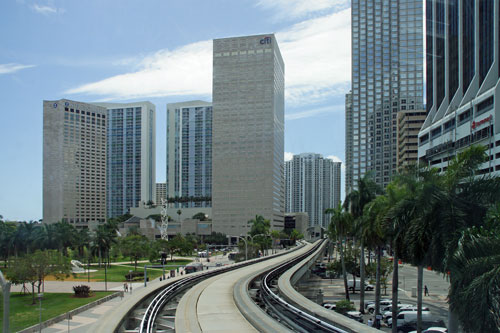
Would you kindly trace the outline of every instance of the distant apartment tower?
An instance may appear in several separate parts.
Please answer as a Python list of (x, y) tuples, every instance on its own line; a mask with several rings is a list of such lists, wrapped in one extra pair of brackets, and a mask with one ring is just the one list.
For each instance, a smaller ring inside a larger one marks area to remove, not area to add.
[(330, 221), (330, 215), (324, 213), (326, 209), (339, 207), (340, 197), (341, 162), (335, 162), (331, 159), (325, 158), (319, 154), (305, 153), (303, 154), (294, 155), (292, 160), (284, 162), (286, 165), (285, 182), (290, 185), (285, 194), (286, 202), (290, 202), (291, 206), (287, 208), (287, 213), (307, 212), (309, 217), (309, 226), (320, 226), (326, 228)]
[(427, 84), (426, 91), (428, 115), (419, 134), (419, 159), (424, 163), (443, 171), (447, 168), (450, 161), (458, 152), (473, 144), (485, 145), (490, 159), (481, 165), (479, 173), (483, 174), (492, 173), (498, 175), (500, 171), (500, 48), (500, 3), (496, 1), (428, 1), (426, 6), (427, 38), (426, 46), (427, 68)]
[(283, 229), (284, 223), (284, 63), (274, 34), (217, 39), (213, 41), (213, 209), (213, 230), (231, 235), (246, 234), (248, 221), (258, 215), (270, 220), (272, 229)]
[(97, 103), (95, 105), (107, 108), (107, 187), (106, 191), (107, 213), (108, 218), (114, 217), (129, 213), (131, 207), (138, 207), (141, 202), (145, 204), (156, 199), (155, 175), (156, 157), (156, 133), (155, 129), (156, 121), (155, 106), (149, 102), (136, 102), (132, 103)]
[(373, 171), (375, 182), (384, 187), (391, 181), (393, 175), (397, 170), (397, 113), (401, 110), (419, 110), (423, 108), (423, 0), (399, 0), (377, 1), (353, 0), (351, 3), (352, 27), (352, 107), (345, 110), (351, 114), (346, 115), (346, 132), (349, 131), (350, 138), (346, 142), (346, 194), (357, 187), (357, 180), (369, 171)]
[(397, 159), (398, 169), (401, 171), (406, 167), (417, 163), (418, 159), (418, 134), (421, 127), (425, 120), (427, 113), (425, 110), (403, 110), (398, 113), (397, 128), (398, 126), (398, 154)]
[(107, 120), (106, 109), (95, 105), (63, 99), (43, 102), (43, 223), (53, 223), (65, 221), (77, 227), (84, 228), (106, 221), (106, 124)]
[[(345, 190), (348, 194), (356, 183), (357, 183), (353, 176), (353, 155), (354, 151), (353, 146), (353, 126), (352, 97), (352, 91), (348, 92), (345, 97), (345, 114), (346, 118), (345, 125), (345, 169)], [(359, 146), (357, 149), (357, 154), (359, 151)], [(359, 120), (358, 122), (358, 130), (359, 128)], [(358, 160), (359, 162), (359, 156), (357, 156)], [(360, 140), (358, 138), (357, 142)]]
[(161, 205), (162, 203), (162, 199), (166, 199), (166, 183), (156, 183), (156, 199), (155, 204), (157, 205)]
[(211, 207), (212, 183), (212, 103), (197, 100), (178, 103), (167, 104), (167, 142), (166, 194), (167, 198), (184, 197), (196, 198), (194, 201), (185, 201), (181, 203), (175, 203), (175, 207)]

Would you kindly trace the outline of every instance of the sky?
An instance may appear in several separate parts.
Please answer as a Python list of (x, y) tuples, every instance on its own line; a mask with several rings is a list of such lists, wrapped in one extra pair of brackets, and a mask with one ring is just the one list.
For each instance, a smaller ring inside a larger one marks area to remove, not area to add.
[[(153, 0), (143, 1), (121, 0), (1, 0), (0, 6), (0, 94), (2, 105), (0, 112), (0, 214), (7, 220), (37, 220), (42, 218), (43, 100), (68, 99), (85, 102), (127, 102), (147, 100), (156, 105), (156, 182), (164, 182), (166, 177), (166, 104), (197, 99), (211, 101), (212, 79), (212, 39), (248, 35), (275, 33), (285, 64), (285, 157), (311, 151), (344, 163), (345, 147), (345, 95), (350, 88), (351, 67), (350, 0)], [(341, 187), (344, 193), (344, 174)]]

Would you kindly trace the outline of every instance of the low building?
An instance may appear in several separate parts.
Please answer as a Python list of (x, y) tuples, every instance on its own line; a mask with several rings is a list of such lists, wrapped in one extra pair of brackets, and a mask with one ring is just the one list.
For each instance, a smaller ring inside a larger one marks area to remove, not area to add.
[(403, 110), (398, 112), (397, 125), (397, 131), (398, 149), (397, 160), (398, 170), (401, 170), (405, 167), (417, 163), (418, 157), (418, 134), (425, 120), (427, 114), (426, 110)]
[(303, 212), (298, 212), (296, 213), (286, 213), (285, 216), (285, 226), (284, 230), (286, 233), (290, 233), (293, 229), (295, 229), (299, 232), (305, 236), (306, 236), (307, 230), (309, 226), (309, 217), (307, 213)]

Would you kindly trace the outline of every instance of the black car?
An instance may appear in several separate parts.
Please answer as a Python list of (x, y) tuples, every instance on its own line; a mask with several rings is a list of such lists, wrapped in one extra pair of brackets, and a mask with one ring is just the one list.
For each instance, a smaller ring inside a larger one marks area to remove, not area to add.
[[(423, 320), (422, 323), (422, 330), (429, 329), (427, 328), (434, 327), (446, 327), (446, 326), (443, 320)], [(418, 330), (417, 329), (417, 322), (415, 321), (411, 321), (403, 324), (404, 325), (398, 326), (397, 332), (400, 333), (400, 332), (405, 333)]]

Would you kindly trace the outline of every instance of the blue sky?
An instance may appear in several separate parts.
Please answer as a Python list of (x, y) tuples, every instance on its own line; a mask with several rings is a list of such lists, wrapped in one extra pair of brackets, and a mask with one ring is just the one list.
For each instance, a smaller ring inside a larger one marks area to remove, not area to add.
[(39, 220), (42, 216), (42, 158), (43, 118), (42, 101), (63, 98), (86, 102), (103, 101), (122, 102), (148, 100), (156, 105), (157, 119), (157, 182), (165, 181), (165, 140), (166, 104), (194, 99), (211, 101), (212, 39), (275, 32), (285, 63), (286, 106), (285, 111), (285, 152), (290, 153), (316, 152), (344, 162), (344, 96), (350, 86), (350, 0), (172, 0), (168, 1), (90, 0), (83, 1), (41, 0), (5, 0), (0, 2), (0, 87), (2, 103), (0, 114), (0, 215), (9, 220)]

